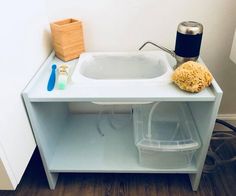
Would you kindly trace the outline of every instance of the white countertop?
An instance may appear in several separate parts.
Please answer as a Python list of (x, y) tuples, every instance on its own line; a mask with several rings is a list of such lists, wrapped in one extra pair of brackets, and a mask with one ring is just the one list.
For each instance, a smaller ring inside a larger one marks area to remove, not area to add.
[[(54, 52), (52, 53), (41, 67), (32, 79), (22, 93), (27, 94), (30, 101), (35, 102), (65, 102), (82, 101), (117, 102), (129, 102), (152, 101), (215, 101), (215, 92), (222, 92), (215, 80), (213, 82), (211, 86), (205, 89), (199, 93), (190, 93), (180, 90), (177, 86), (172, 83), (159, 85), (155, 84), (145, 85), (147, 84), (128, 86), (124, 87), (119, 85), (115, 86), (95, 86), (81, 85), (76, 83), (70, 82), (65, 90), (59, 90), (55, 89), (52, 91), (47, 91), (47, 85), (51, 70), (51, 67), (54, 63), (58, 65), (63, 64), (67, 64), (73, 68), (77, 63), (78, 59), (73, 60), (66, 63), (56, 58)], [(111, 94), (111, 89), (115, 88), (112, 92)]]

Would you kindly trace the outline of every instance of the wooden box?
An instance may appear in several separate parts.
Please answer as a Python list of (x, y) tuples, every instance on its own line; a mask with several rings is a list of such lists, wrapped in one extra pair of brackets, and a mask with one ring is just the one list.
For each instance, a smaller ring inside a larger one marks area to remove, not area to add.
[(83, 34), (82, 25), (81, 21), (74, 19), (70, 18), (72, 19), (67, 19), (51, 23), (50, 25), (51, 29), (53, 45), (55, 52), (57, 57), (64, 61), (68, 61), (76, 58), (79, 57), (82, 52), (84, 52), (84, 45)]

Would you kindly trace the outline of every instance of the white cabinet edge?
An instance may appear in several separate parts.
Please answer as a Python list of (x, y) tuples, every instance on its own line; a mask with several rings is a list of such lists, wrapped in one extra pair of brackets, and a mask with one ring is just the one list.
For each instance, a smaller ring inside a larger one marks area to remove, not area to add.
[(16, 178), (10, 165), (9, 161), (8, 161), (3, 148), (0, 142), (0, 190), (15, 190), (16, 187), (18, 183), (17, 182)]

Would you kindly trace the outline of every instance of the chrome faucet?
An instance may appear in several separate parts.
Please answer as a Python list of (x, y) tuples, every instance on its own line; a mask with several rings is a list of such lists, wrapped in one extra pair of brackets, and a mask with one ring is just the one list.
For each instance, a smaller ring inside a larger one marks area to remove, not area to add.
[(162, 50), (168, 53), (175, 58), (176, 58), (176, 56), (175, 52), (166, 48), (162, 46), (160, 46), (150, 41), (145, 42), (139, 49), (140, 50), (141, 50), (148, 44), (155, 45), (153, 46), (157, 47)]

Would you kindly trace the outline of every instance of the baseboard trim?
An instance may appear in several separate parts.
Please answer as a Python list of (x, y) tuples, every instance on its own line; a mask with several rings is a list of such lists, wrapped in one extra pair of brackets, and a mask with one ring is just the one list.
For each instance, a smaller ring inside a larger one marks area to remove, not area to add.
[(217, 117), (219, 119), (224, 120), (228, 121), (226, 120), (231, 121), (236, 121), (236, 114), (218, 114)]

